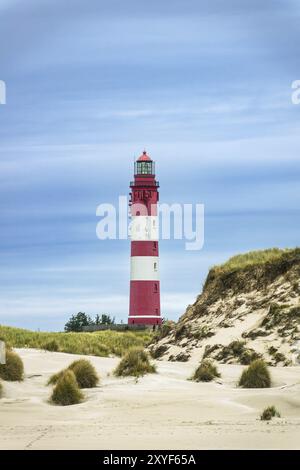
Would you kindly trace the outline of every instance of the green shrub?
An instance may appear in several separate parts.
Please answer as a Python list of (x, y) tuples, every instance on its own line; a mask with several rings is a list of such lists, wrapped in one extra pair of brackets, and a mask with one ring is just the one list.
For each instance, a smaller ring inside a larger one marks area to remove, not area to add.
[(75, 375), (71, 370), (66, 370), (61, 376), (58, 381), (54, 389), (51, 397), (51, 401), (56, 404), (64, 406), (76, 404), (80, 403), (84, 397), (81, 391), (78, 386)]
[(189, 331), (189, 327), (185, 324), (179, 324), (181, 325), (177, 325), (175, 329), (175, 339), (176, 341), (181, 340), (184, 336), (188, 336)]
[(215, 334), (208, 326), (205, 325), (193, 332), (193, 336), (194, 338), (199, 340), (211, 337)]
[(206, 359), (204, 360), (203, 360), (199, 366), (195, 371), (191, 379), (197, 382), (207, 382), (212, 381), (215, 377), (220, 377), (220, 373), (218, 372), (217, 368), (210, 360)]
[(223, 346), (219, 344), (214, 344), (216, 345), (206, 345), (204, 351), (203, 355), (203, 359), (207, 358), (208, 357), (215, 351), (223, 347)]
[(67, 368), (73, 371), (75, 375), (79, 388), (95, 388), (99, 381), (99, 378), (95, 369), (93, 365), (89, 361), (84, 359), (79, 360), (75, 361)]
[(240, 341), (236, 340), (237, 341), (234, 341), (229, 344), (229, 348), (234, 356), (240, 356), (244, 351), (245, 347), (245, 343), (244, 341)]
[(279, 417), (281, 416), (277, 409), (276, 410), (275, 406), (270, 406), (266, 408), (265, 408), (262, 414), (261, 415), (261, 420), (265, 420), (268, 421), (272, 419), (274, 417)]
[(149, 358), (147, 352), (140, 348), (132, 348), (126, 353), (115, 370), (114, 371), (114, 375), (119, 376), (133, 376), (137, 377), (142, 376), (148, 373), (156, 373), (156, 367), (150, 363)]
[(154, 334), (153, 339), (157, 341), (158, 341), (166, 337), (174, 328), (174, 322), (168, 321), (167, 321), (163, 323), (162, 324), (158, 329), (156, 333)]
[(59, 346), (56, 340), (55, 341), (54, 339), (47, 342), (43, 345), (42, 349), (53, 352), (58, 352), (59, 350)]
[(300, 307), (293, 307), (288, 313), (289, 317), (294, 318), (299, 318), (300, 320)]
[(0, 382), (0, 400), (2, 398), (3, 394), (3, 387), (1, 381)]
[(245, 349), (245, 351), (241, 354), (240, 359), (240, 363), (243, 365), (248, 365), (255, 360), (259, 359), (261, 357), (259, 353), (258, 353), (252, 349)]
[(262, 329), (258, 328), (260, 329), (255, 329), (247, 333), (243, 333), (243, 337), (250, 338), (248, 339), (254, 340), (259, 337), (262, 337), (267, 336), (271, 333), (266, 329)]
[(228, 345), (223, 347), (217, 355), (216, 358), (218, 360), (226, 360), (231, 357), (237, 358), (242, 365), (248, 365), (255, 360), (261, 357), (257, 352), (250, 348), (246, 348), (245, 341), (241, 341), (235, 340)]
[(92, 388), (96, 386), (99, 381), (99, 378), (93, 365), (89, 361), (84, 359), (80, 359), (72, 363), (65, 369), (51, 376), (48, 382), (48, 385), (52, 384), (52, 385), (56, 384), (67, 370), (71, 370), (74, 374), (78, 385), (81, 388)]
[(275, 303), (271, 303), (269, 309), (269, 311), (267, 315), (263, 320), (260, 326), (264, 326), (266, 330), (269, 330), (279, 325), (284, 319), (284, 310), (289, 306), (287, 305), (282, 305)]
[(279, 350), (273, 346), (271, 346), (268, 348), (268, 353), (271, 355), (273, 355)]
[(282, 353), (280, 352), (276, 352), (274, 355), (274, 359), (276, 363), (281, 362), (286, 362), (287, 360), (286, 356)]
[(161, 357), (162, 355), (166, 353), (169, 348), (167, 344), (163, 344), (155, 348), (152, 347), (150, 351), (151, 356), (153, 359), (157, 359)]
[(0, 364), (0, 376), (3, 380), (10, 381), (19, 381), (23, 380), (24, 368), (22, 360), (18, 354), (8, 349), (6, 352), (6, 364)]
[(271, 385), (271, 381), (270, 374), (267, 367), (266, 363), (261, 359), (259, 359), (254, 361), (243, 371), (239, 381), (239, 386), (246, 388), (269, 388)]
[(49, 379), (47, 383), (47, 385), (55, 385), (65, 372), (68, 369), (63, 369), (57, 373), (53, 374)]
[(236, 340), (237, 341), (232, 341), (231, 343), (226, 346), (223, 346), (219, 353), (217, 354), (216, 359), (219, 360), (227, 359), (230, 356), (237, 357), (238, 359), (245, 350), (245, 342)]

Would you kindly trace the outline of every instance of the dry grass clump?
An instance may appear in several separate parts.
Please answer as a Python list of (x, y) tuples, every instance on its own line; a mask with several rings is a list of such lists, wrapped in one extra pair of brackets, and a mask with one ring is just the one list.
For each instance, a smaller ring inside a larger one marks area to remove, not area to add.
[(59, 379), (55, 387), (51, 396), (51, 401), (58, 405), (65, 406), (77, 404), (83, 400), (84, 396), (79, 388), (74, 372), (70, 370), (65, 370)]
[(246, 388), (269, 388), (271, 385), (271, 379), (270, 374), (268, 368), (266, 364), (262, 359), (259, 359), (254, 361), (243, 371), (241, 376), (239, 380), (239, 386)]
[(47, 383), (47, 385), (55, 385), (62, 376), (67, 369), (64, 369), (52, 375), (49, 379)]
[(174, 336), (176, 341), (178, 341), (185, 337), (188, 338), (190, 334), (190, 326), (185, 323), (177, 325), (174, 331)]
[(80, 388), (95, 388), (99, 381), (99, 378), (95, 369), (91, 362), (85, 359), (81, 359), (73, 362), (68, 368), (74, 372), (77, 382)]
[(158, 329), (155, 333), (152, 338), (152, 342), (156, 342), (164, 338), (170, 334), (174, 329), (175, 327), (175, 323), (172, 321), (165, 321)]
[(154, 347), (152, 346), (150, 350), (151, 357), (154, 359), (158, 359), (159, 358), (164, 354), (166, 353), (169, 347), (165, 344), (161, 345), (157, 346), (159, 347)]
[(6, 381), (19, 381), (23, 380), (24, 369), (23, 362), (19, 355), (13, 351), (7, 348), (6, 353), (6, 364), (0, 364), (0, 378)]
[(281, 417), (280, 413), (279, 412), (276, 408), (275, 406), (270, 406), (266, 408), (265, 408), (261, 415), (260, 419), (265, 421), (269, 421), (270, 420), (274, 417)]
[(215, 377), (220, 377), (220, 372), (219, 374), (217, 367), (210, 360), (206, 359), (204, 359), (195, 371), (192, 377), (191, 376), (191, 380), (198, 382), (208, 382), (212, 381)]
[(69, 365), (67, 369), (61, 371), (51, 376), (47, 384), (56, 384), (64, 374), (67, 370), (71, 370), (74, 374), (78, 385), (81, 388), (95, 388), (99, 381), (99, 378), (95, 369), (93, 365), (88, 360), (84, 359), (80, 359), (73, 362)]
[(261, 356), (261, 355), (252, 349), (245, 349), (245, 351), (241, 354), (240, 359), (240, 363), (243, 365), (249, 365), (255, 360), (259, 359)]
[(148, 373), (156, 373), (156, 367), (150, 363), (149, 357), (146, 351), (141, 348), (132, 348), (126, 353), (115, 370), (114, 371), (114, 376), (133, 376), (137, 377), (142, 376)]

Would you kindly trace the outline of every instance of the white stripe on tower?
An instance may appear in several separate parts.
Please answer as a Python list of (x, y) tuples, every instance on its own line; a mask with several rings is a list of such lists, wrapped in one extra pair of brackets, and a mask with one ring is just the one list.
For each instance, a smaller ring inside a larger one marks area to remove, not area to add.
[(130, 225), (130, 237), (132, 241), (157, 241), (159, 233), (158, 216), (148, 216), (136, 215), (138, 216), (133, 216)]
[(158, 256), (132, 256), (131, 259), (131, 281), (159, 281), (159, 275)]
[[(143, 241), (158, 241), (158, 216), (140, 216), (142, 215), (132, 217), (131, 230), (131, 241), (141, 241), (141, 251), (143, 248)], [(148, 281), (148, 280), (159, 281), (158, 256), (131, 256), (131, 280)]]

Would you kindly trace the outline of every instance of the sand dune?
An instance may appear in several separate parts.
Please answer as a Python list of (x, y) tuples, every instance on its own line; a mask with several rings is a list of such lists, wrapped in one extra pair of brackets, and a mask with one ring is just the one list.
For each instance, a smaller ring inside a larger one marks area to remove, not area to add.
[[(158, 374), (149, 375), (136, 382), (133, 378), (117, 379), (109, 375), (118, 362), (117, 358), (89, 357), (102, 378), (101, 385), (94, 389), (85, 391), (87, 400), (83, 404), (67, 407), (53, 406), (47, 402), (52, 388), (45, 385), (49, 376), (80, 356), (61, 353), (53, 353), (30, 349), (18, 349), (25, 365), (26, 379), (21, 383), (4, 383), (4, 397), (0, 401), (0, 449), (183, 449), (300, 449), (300, 367), (271, 368), (274, 384), (273, 388), (262, 390), (242, 390), (235, 387), (243, 366), (233, 365), (223, 365), (219, 367), (222, 377), (217, 383), (195, 383), (185, 380), (191, 375), (196, 363), (157, 362)], [(260, 422), (259, 416), (263, 408), (273, 404), (280, 410), (282, 417), (269, 422)]]

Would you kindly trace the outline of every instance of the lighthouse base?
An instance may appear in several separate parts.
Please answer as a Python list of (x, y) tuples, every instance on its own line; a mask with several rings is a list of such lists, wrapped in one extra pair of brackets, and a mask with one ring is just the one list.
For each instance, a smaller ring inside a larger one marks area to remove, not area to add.
[(132, 325), (161, 325), (160, 304), (160, 284), (158, 280), (154, 281), (150, 280), (131, 280), (130, 285), (130, 299), (128, 323)]

